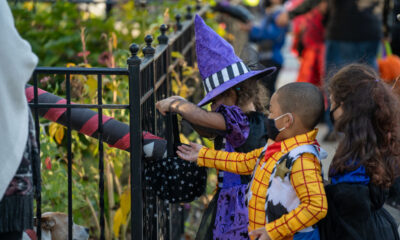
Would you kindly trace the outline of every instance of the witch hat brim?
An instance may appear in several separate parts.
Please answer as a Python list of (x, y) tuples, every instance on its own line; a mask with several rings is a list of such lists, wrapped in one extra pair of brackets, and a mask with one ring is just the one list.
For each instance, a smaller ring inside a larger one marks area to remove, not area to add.
[(240, 83), (250, 79), (256, 79), (264, 77), (271, 74), (276, 71), (276, 67), (270, 67), (262, 70), (252, 71), (250, 71), (237, 77), (230, 80), (220, 85), (209, 92), (206, 95), (197, 105), (200, 107), (207, 104), (211, 101), (216, 97), (229, 89)]

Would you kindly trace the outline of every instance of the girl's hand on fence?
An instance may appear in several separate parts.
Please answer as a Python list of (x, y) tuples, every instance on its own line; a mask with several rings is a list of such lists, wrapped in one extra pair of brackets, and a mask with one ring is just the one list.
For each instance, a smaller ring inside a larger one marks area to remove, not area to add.
[(170, 107), (173, 101), (177, 100), (176, 99), (172, 97), (168, 97), (170, 98), (167, 98), (157, 102), (156, 105), (156, 107), (161, 114), (164, 115), (171, 110)]
[(268, 234), (265, 228), (263, 228), (265, 227), (254, 230), (249, 233), (249, 236), (252, 238), (250, 239), (261, 240), (271, 240), (271, 239)]
[(197, 144), (190, 142), (190, 145), (184, 145), (178, 146), (178, 148), (177, 155), (182, 159), (192, 162), (196, 162), (198, 158), (199, 151), (201, 150), (203, 146), (199, 144)]
[(168, 97), (175, 100), (177, 100), (175, 99), (186, 101), (186, 99), (180, 96), (176, 95)]
[(156, 103), (156, 107), (161, 114), (164, 115), (168, 112), (172, 110), (171, 108), (171, 104), (176, 101), (179, 100), (186, 101), (183, 97), (177, 96), (171, 96)]

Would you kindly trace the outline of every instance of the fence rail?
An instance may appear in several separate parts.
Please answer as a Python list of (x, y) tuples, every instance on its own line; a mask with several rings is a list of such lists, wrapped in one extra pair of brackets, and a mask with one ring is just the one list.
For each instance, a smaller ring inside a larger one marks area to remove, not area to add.
[[(181, 53), (189, 66), (193, 66), (195, 59), (193, 18), (190, 13), (192, 8), (188, 7), (188, 12), (185, 16), (185, 21), (181, 22), (181, 15), (176, 16), (176, 27), (177, 31), (169, 36), (165, 34), (167, 30), (166, 24), (160, 27), (161, 34), (158, 38), (159, 44), (156, 48), (152, 48), (153, 40), (152, 36), (145, 36), (146, 46), (142, 49), (144, 56), (141, 60), (138, 56), (139, 46), (133, 43), (130, 47), (131, 56), (127, 60), (128, 68), (76, 68), (54, 67), (37, 67), (32, 76), (34, 98), (30, 105), (33, 110), (36, 125), (37, 139), (40, 148), (40, 131), (39, 122), (40, 112), (44, 109), (65, 109), (68, 169), (68, 239), (72, 240), (73, 201), (72, 194), (72, 165), (74, 160), (71, 147), (72, 141), (71, 110), (76, 109), (97, 109), (98, 117), (97, 122), (98, 126), (97, 133), (99, 157), (99, 196), (100, 210), (99, 215), (101, 232), (100, 239), (105, 239), (104, 164), (103, 133), (103, 111), (109, 109), (129, 109), (129, 122), (130, 144), (130, 164), (131, 186), (131, 239), (139, 240), (146, 239), (180, 239), (184, 229), (183, 212), (179, 204), (170, 204), (157, 198), (154, 194), (144, 183), (142, 174), (144, 166), (142, 143), (142, 131), (148, 131), (168, 140), (170, 136), (167, 136), (165, 119), (155, 110), (155, 102), (171, 94), (171, 75), (172, 69), (182, 77), (182, 68), (179, 64), (179, 60), (172, 58), (171, 53), (176, 51)], [(66, 79), (66, 101), (59, 104), (39, 103), (39, 75), (59, 75)], [(97, 81), (97, 104), (75, 104), (71, 102), (71, 75), (96, 75)], [(103, 104), (102, 100), (103, 86), (103, 77), (113, 75), (126, 76), (129, 82), (129, 104)], [(38, 226), (40, 226), (41, 206), (41, 195), (37, 199), (37, 210)], [(202, 15), (208, 10), (206, 6), (201, 8), (197, 5), (198, 14)], [(39, 227), (37, 234), (40, 240), (41, 232)]]

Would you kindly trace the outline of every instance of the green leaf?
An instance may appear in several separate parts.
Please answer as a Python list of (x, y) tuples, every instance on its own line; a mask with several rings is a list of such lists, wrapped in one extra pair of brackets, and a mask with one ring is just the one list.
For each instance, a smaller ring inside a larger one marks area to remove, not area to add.
[(184, 56), (179, 52), (173, 51), (171, 54), (172, 57), (175, 58), (180, 59), (184, 59)]

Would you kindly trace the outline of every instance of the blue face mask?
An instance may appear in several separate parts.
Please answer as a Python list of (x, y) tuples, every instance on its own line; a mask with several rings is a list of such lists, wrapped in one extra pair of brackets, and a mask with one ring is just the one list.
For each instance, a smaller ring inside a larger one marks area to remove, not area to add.
[(278, 120), (284, 116), (288, 114), (292, 115), (290, 114), (292, 113), (286, 113), (274, 119), (272, 119), (268, 118), (266, 124), (267, 132), (269, 140), (270, 139), (274, 141), (275, 141), (277, 137), (281, 131), (285, 130), (285, 127), (278, 129), (276, 126), (275, 121)]

